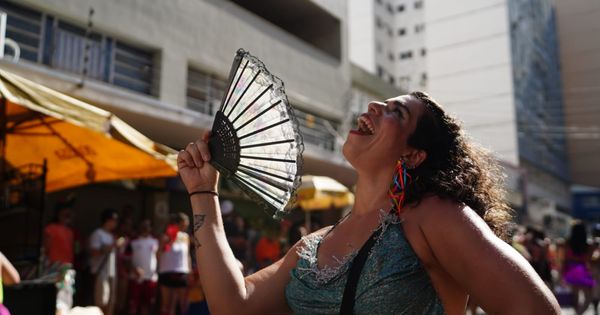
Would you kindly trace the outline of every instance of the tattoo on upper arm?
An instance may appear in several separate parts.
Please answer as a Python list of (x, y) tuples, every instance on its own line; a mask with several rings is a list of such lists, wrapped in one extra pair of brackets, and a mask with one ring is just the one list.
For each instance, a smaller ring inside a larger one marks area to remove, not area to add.
[(206, 215), (198, 215), (194, 214), (193, 217), (193, 223), (194, 221), (193, 230), (193, 236), (196, 247), (201, 247), (201, 245), (196, 236), (196, 232), (201, 228), (205, 220)]

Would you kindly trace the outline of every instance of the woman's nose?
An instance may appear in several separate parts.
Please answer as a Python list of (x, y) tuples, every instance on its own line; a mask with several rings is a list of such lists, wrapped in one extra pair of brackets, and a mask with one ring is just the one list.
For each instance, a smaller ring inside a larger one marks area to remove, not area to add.
[(384, 104), (380, 102), (373, 101), (369, 103), (368, 108), (368, 112), (371, 114), (379, 115), (381, 112), (383, 108)]

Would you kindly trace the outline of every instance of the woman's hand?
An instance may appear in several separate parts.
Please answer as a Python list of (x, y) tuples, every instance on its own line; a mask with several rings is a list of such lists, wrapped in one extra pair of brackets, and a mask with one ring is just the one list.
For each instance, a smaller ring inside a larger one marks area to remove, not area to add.
[(208, 146), (208, 140), (210, 137), (210, 132), (205, 132), (201, 139), (189, 144), (188, 145), (185, 150), (180, 151), (177, 158), (178, 171), (185, 186), (188, 192), (205, 190), (216, 191), (218, 179), (218, 173), (214, 167), (208, 163), (211, 157)]

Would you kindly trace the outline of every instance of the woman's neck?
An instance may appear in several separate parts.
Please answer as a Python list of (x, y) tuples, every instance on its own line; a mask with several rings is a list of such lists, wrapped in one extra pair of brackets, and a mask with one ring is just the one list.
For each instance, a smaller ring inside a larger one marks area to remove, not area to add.
[(359, 174), (356, 186), (355, 203), (352, 212), (353, 215), (360, 217), (382, 209), (388, 210), (391, 206), (390, 200), (388, 196), (389, 185), (392, 179), (392, 174), (381, 173), (375, 176), (372, 175), (368, 176)]

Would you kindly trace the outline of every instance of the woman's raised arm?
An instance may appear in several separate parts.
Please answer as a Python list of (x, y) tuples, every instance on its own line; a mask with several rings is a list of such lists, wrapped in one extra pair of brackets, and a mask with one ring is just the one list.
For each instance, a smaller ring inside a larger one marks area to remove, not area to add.
[(216, 192), (216, 186), (218, 179), (218, 172), (209, 164), (210, 154), (207, 144), (208, 132), (202, 139), (188, 145), (178, 156), (178, 166), (180, 175), (189, 193), (193, 212), (193, 227), (192, 238), (196, 247), (197, 262), (201, 283), (212, 314), (277, 314), (289, 312), (285, 299), (285, 286), (289, 280), (289, 273), (296, 263), (297, 258), (295, 246), (280, 260), (274, 264), (248, 277), (244, 278), (226, 238), (217, 196), (210, 192)]

